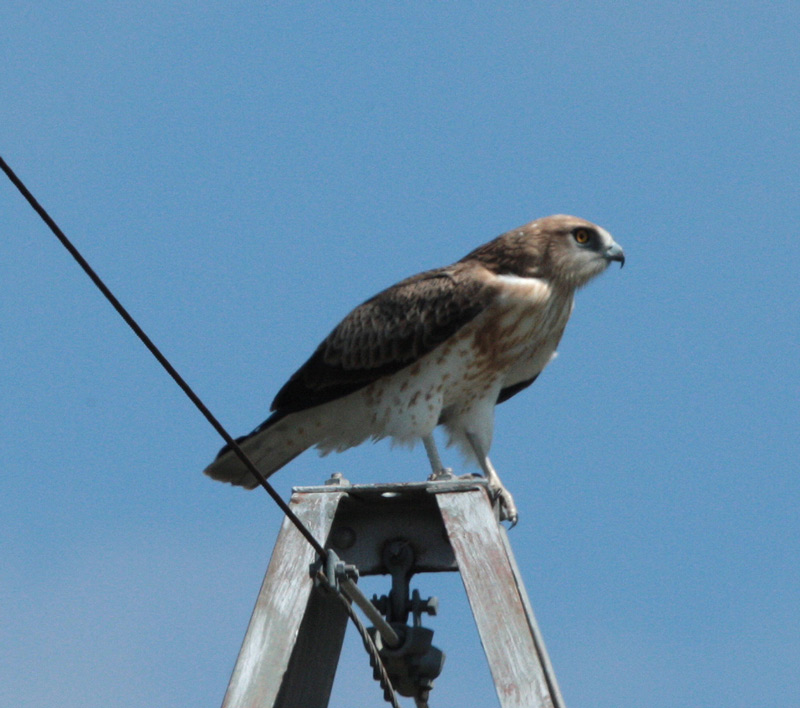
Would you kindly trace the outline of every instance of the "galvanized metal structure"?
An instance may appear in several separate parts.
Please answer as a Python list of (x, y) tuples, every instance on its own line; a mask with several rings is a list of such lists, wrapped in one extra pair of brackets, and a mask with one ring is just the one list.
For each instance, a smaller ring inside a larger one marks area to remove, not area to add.
[[(504, 528), (498, 521), (487, 493), (485, 480), (474, 478), (408, 484), (350, 485), (340, 478), (324, 486), (294, 488), (290, 506), (313, 534), (347, 563), (356, 565), (361, 575), (387, 574), (385, 549), (391, 542), (403, 541), (413, 549), (413, 573), (460, 571), (502, 708), (563, 708), (563, 701)], [(314, 577), (315, 552), (287, 519), (283, 524), (223, 703), (223, 708), (326, 708), (349, 616), (338, 597), (318, 587)]]

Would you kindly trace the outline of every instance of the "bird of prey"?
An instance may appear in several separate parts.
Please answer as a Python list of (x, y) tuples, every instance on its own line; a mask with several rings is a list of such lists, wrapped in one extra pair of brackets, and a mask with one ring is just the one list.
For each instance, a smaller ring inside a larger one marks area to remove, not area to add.
[[(266, 478), (312, 445), (322, 453), (345, 450), (367, 440), (389, 437), (402, 444), (423, 440), (435, 477), (445, 472), (431, 432), (443, 424), (451, 440), (469, 457), (474, 456), (487, 478), (490, 491), (499, 502), (501, 518), (516, 523), (517, 513), (513, 498), (501, 482), (488, 457), (493, 434), (495, 407), (530, 386), (553, 357), (570, 315), (576, 290), (605, 270), (612, 260), (624, 264), (624, 252), (605, 229), (577, 217), (556, 215), (530, 222), (478, 247), (456, 263), (412, 276), (375, 295), (348, 314), (283, 386), (272, 403), (272, 415), (248, 435), (236, 440)], [(211, 478), (252, 489), (258, 482), (227, 446), (204, 471)]]

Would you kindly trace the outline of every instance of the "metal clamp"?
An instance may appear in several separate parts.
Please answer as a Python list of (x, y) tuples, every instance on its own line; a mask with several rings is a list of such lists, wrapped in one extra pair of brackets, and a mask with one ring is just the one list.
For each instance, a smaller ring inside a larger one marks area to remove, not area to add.
[[(414, 568), (415, 554), (412, 546), (406, 539), (396, 539), (387, 543), (383, 550), (383, 560), (392, 578), (392, 587), (388, 595), (373, 596), (372, 604), (385, 616), (402, 640), (398, 645), (392, 646), (383, 641), (383, 633), (374, 628), (369, 629), (394, 687), (402, 695), (415, 698), (417, 705), (425, 705), (434, 680), (440, 675), (445, 659), (444, 653), (432, 645), (433, 630), (421, 626), (422, 614), (436, 615), (439, 601), (433, 597), (423, 600), (418, 590), (414, 589), (409, 598), (409, 587)], [(407, 625), (409, 613), (412, 617), (412, 626)]]
[(401, 638), (393, 628), (387, 623), (369, 599), (361, 590), (356, 583), (359, 576), (357, 567), (340, 560), (334, 551), (328, 548), (324, 574), (319, 568), (319, 561), (312, 566), (312, 574), (315, 578), (317, 584), (331, 591), (342, 593), (362, 610), (373, 623), (387, 646), (393, 647), (401, 645)]

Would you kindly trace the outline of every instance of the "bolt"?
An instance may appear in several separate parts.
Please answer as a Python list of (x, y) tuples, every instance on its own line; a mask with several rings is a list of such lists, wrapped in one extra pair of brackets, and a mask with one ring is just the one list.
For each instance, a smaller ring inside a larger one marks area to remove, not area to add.
[(356, 533), (351, 527), (343, 526), (335, 528), (332, 535), (332, 544), (338, 548), (346, 550), (352, 547), (356, 541)]
[(339, 472), (334, 472), (328, 480), (324, 481), (326, 486), (344, 486), (350, 484), (348, 480), (344, 478), (343, 474)]

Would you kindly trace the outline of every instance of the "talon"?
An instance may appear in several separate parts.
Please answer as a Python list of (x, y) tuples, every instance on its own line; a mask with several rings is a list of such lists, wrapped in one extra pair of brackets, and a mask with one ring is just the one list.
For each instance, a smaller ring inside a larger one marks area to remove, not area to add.
[(518, 520), (518, 514), (515, 510), (506, 515), (505, 514), (505, 518), (501, 514), (501, 520), (505, 520), (509, 522), (509, 529), (513, 528), (517, 524)]
[(505, 488), (502, 487), (496, 490), (495, 498), (499, 503), (499, 517), (500, 521), (506, 521), (510, 522), (509, 528), (513, 528), (516, 524), (518, 520), (518, 512), (512, 496)]

